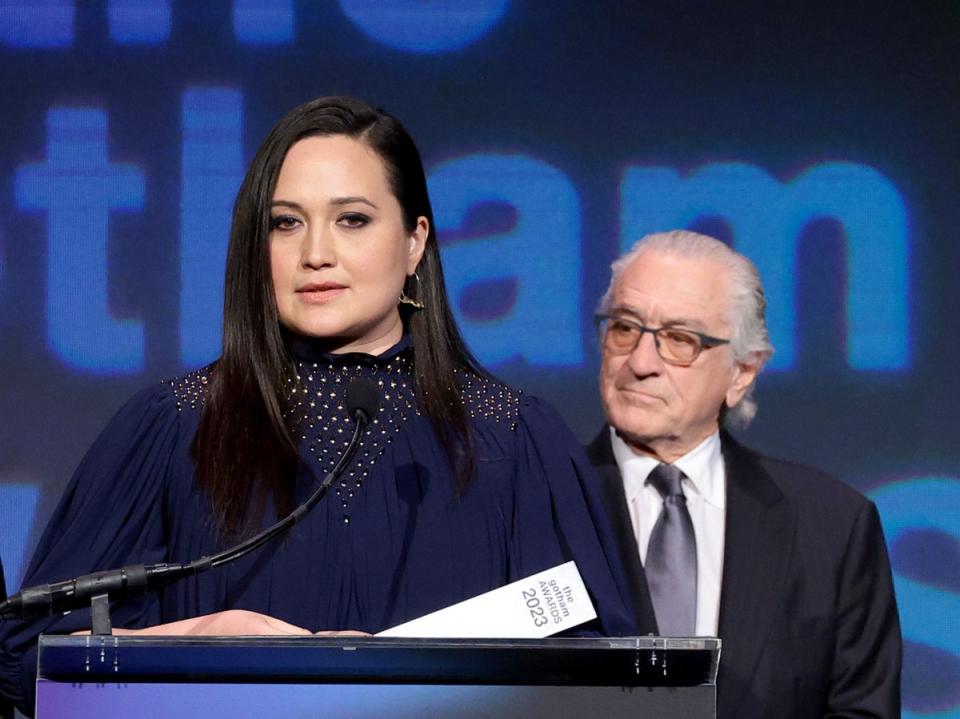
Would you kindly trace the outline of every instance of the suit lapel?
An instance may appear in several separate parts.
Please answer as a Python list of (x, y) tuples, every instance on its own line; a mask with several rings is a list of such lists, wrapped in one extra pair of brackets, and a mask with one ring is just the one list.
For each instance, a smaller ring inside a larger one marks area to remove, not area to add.
[(639, 634), (657, 633), (655, 616), (630, 517), (620, 472), (614, 457), (609, 432), (609, 427), (605, 425), (593, 442), (585, 448), (599, 480), (602, 499), (613, 529), (624, 572), (629, 583), (631, 605)]
[(718, 717), (732, 717), (750, 681), (779, 607), (795, 534), (794, 518), (782, 494), (758, 461), (757, 456), (723, 433), (722, 444), (726, 472), (727, 494), (724, 559), (718, 632), (723, 641), (718, 686)]

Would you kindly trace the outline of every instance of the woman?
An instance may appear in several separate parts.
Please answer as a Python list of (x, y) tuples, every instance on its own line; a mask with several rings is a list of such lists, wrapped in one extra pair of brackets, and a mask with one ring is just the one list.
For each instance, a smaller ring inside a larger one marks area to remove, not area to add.
[[(33, 585), (136, 562), (187, 561), (222, 548), (281, 517), (310, 494), (341, 453), (353, 426), (344, 405), (345, 388), (354, 377), (371, 377), (381, 389), (380, 407), (349, 470), (324, 500), (286, 536), (231, 565), (172, 584), (156, 595), (113, 605), (114, 625), (148, 633), (195, 634), (270, 634), (341, 630), (379, 631), (574, 558), (598, 607), (595, 632), (630, 634), (617, 558), (604, 527), (593, 522), (602, 513), (576, 442), (552, 409), (501, 384), (479, 369), (464, 345), (448, 308), (424, 172), (415, 145), (396, 119), (353, 98), (322, 98), (296, 108), (278, 123), (256, 155), (237, 196), (228, 255), (222, 356), (212, 366), (139, 394), (118, 413), (85, 457), (42, 539), (24, 584)], [(90, 627), (88, 610), (61, 617), (3, 625), (2, 688), (22, 706), (31, 706), (33, 649), (39, 632), (67, 632)]]

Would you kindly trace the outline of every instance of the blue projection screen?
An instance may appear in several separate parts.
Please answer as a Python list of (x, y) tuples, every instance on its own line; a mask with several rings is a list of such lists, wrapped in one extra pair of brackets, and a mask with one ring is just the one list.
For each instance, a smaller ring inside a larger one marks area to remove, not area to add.
[(0, 551), (9, 590), (17, 589), (30, 554), (72, 470), (109, 416), (138, 388), (210, 362), (218, 353), (225, 249), (234, 192), (259, 141), (284, 111), (314, 96), (347, 93), (368, 99), (401, 117), (419, 143), (427, 166), (451, 298), (465, 336), (479, 358), (509, 383), (551, 400), (585, 442), (603, 421), (595, 390), (598, 359), (591, 318), (613, 257), (646, 232), (684, 226), (714, 234), (752, 257), (764, 277), (775, 358), (758, 382), (759, 416), (742, 438), (764, 452), (821, 466), (871, 496), (879, 506), (892, 556), (905, 637), (904, 716), (960, 717), (960, 454), (957, 314), (960, 210), (960, 5), (838, 3), (818, 9), (767, 3), (728, 4), (505, 0), (97, 0), (0, 0), (0, 119), (0, 413)]

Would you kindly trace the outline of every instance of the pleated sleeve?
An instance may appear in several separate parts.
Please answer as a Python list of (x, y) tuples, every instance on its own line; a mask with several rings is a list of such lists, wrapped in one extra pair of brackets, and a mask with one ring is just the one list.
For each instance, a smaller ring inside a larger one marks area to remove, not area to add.
[(598, 619), (578, 632), (616, 636), (634, 635), (636, 631), (628, 607), (627, 583), (612, 532), (605, 513), (594, 472), (578, 441), (557, 413), (547, 403), (528, 396), (523, 399), (517, 430), (516, 495), (511, 564), (514, 580), (561, 562), (574, 560), (597, 609)]

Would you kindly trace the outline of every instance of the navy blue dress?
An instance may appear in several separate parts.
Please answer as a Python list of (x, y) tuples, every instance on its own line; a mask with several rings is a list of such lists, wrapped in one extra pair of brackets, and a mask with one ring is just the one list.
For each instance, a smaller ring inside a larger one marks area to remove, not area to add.
[[(450, 464), (417, 398), (412, 349), (406, 339), (381, 356), (319, 354), (305, 340), (292, 343), (296, 374), (288, 384), (302, 463), (297, 488), (298, 501), (306, 498), (335, 463), (352, 433), (352, 422), (344, 405), (345, 389), (353, 377), (372, 377), (381, 388), (380, 406), (347, 473), (313, 511), (284, 537), (231, 565), (179, 581), (144, 599), (114, 603), (115, 626), (140, 627), (233, 608), (254, 610), (312, 630), (354, 629), (374, 633), (572, 559), (576, 561), (600, 616), (586, 631), (623, 636), (635, 631), (625, 601), (626, 585), (591, 469), (574, 436), (549, 405), (472, 372), (458, 372), (459, 387), (470, 421), (477, 472), (459, 496)], [(207, 497), (197, 489), (190, 449), (203, 405), (207, 369), (140, 392), (118, 412), (82, 461), (42, 538), (24, 581), (24, 586), (70, 578), (88, 572), (136, 563), (185, 562), (221, 550)], [(2, 623), (2, 691), (27, 708), (32, 703), (36, 636), (90, 627), (89, 609), (63, 617)]]

